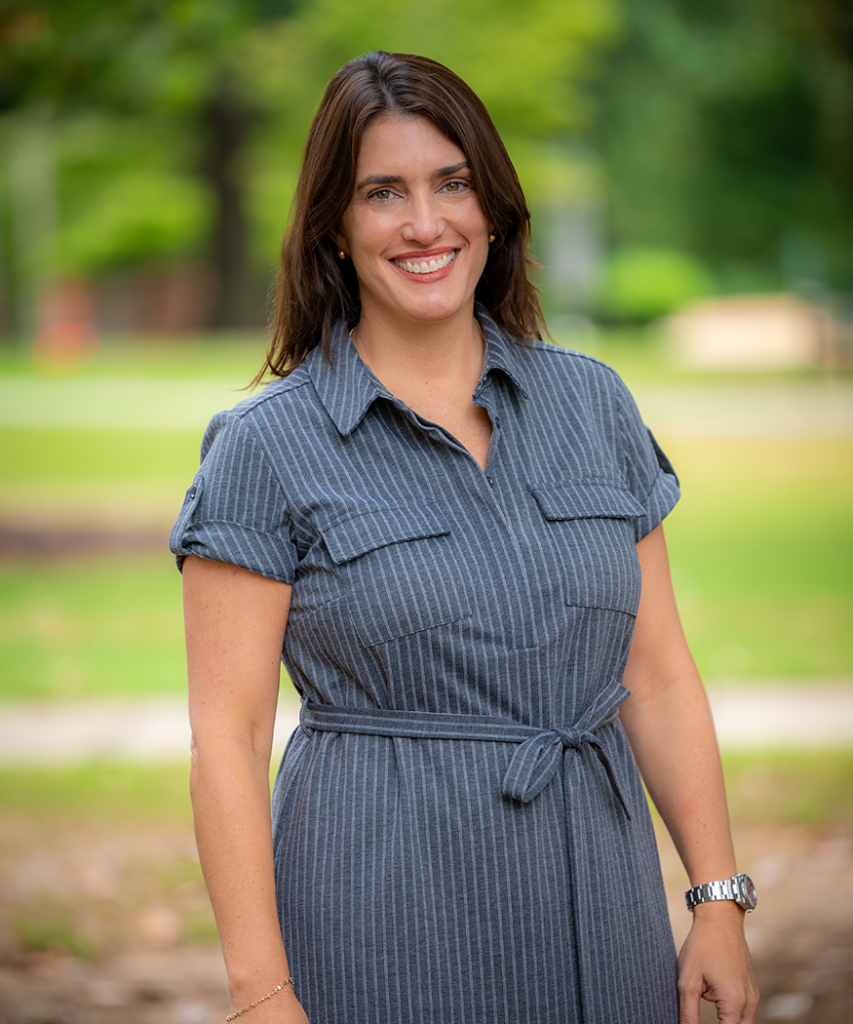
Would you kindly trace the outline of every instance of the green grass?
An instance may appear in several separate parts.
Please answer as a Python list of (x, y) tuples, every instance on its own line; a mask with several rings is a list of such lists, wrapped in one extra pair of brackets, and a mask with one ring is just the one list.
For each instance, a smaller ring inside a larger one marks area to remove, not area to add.
[(747, 678), (853, 677), (853, 535), (853, 472), (853, 439), (810, 439), (806, 441), (685, 441), (666, 445), (681, 474), (684, 497), (666, 525), (674, 579), (685, 628), (699, 666), (708, 680)]
[(187, 765), (162, 764), (150, 765), (115, 763), (91, 763), (58, 767), (0, 768), (0, 815), (25, 813), (38, 821), (47, 833), (53, 828), (63, 829), (77, 821), (81, 826), (109, 819), (118, 828), (128, 822), (187, 826), (192, 825)]
[[(667, 445), (681, 473), (685, 496), (667, 524), (674, 578), (687, 634), (701, 671), (711, 685), (729, 679), (853, 678), (853, 546), (849, 524), (853, 521), (853, 474), (845, 475), (838, 467), (853, 465), (853, 440), (816, 439), (806, 442), (689, 440)], [(110, 485), (111, 451), (124, 440), (104, 434), (78, 451), (72, 442), (66, 456), (87, 467), (80, 480), (66, 467), (68, 487), (86, 487), (119, 500), (137, 485), (146, 501), (159, 501), (164, 546), (162, 553), (0, 564), (0, 699), (45, 699), (181, 693), (185, 683), (179, 576), (165, 547), (165, 525), (176, 510), (193, 471), (182, 477), (179, 464), (189, 456), (158, 435), (139, 448), (147, 458), (136, 482), (121, 476)], [(30, 437), (33, 462), (37, 459), (39, 437)], [(17, 472), (23, 475), (31, 463), (22, 458)], [(148, 450), (157, 444), (161, 460)]]
[[(71, 700), (120, 696), (140, 698), (184, 694), (186, 682), (180, 576), (164, 542), (163, 553), (92, 557), (44, 562), (0, 562), (0, 700)], [(283, 674), (285, 695), (293, 693)]]
[[(201, 336), (194, 338), (145, 337), (107, 337), (102, 340), (95, 360), (83, 360), (78, 366), (56, 376), (66, 379), (79, 379), (85, 377), (140, 376), (158, 379), (231, 379), (239, 387), (247, 384), (261, 366), (267, 343), (262, 333), (248, 333), (241, 335)], [(22, 346), (14, 348), (0, 348), (0, 376), (39, 377), (28, 348)]]
[(161, 555), (143, 555), (41, 563), (0, 563), (0, 655), (3, 663), (1, 696), (5, 699), (70, 699), (120, 694), (140, 697), (182, 692), (185, 686), (180, 577), (167, 550)]
[(814, 825), (838, 824), (853, 828), (853, 749), (824, 751), (790, 751), (724, 754), (723, 761), (731, 817), (735, 826)]
[[(0, 820), (22, 815), (35, 822), (43, 835), (75, 829), (101, 828), (105, 822), (112, 830), (133, 827), (174, 828), (188, 832), (192, 825), (186, 765), (101, 764), (97, 763), (66, 767), (0, 768)], [(853, 749), (832, 749), (820, 751), (774, 751), (725, 753), (723, 759), (731, 816), (735, 826), (831, 823), (853, 825)], [(164, 881), (178, 886), (185, 879), (186, 867), (179, 865), (163, 876)]]
[(648, 327), (611, 328), (573, 335), (557, 330), (553, 331), (555, 343), (580, 351), (599, 359), (616, 369), (631, 389), (643, 386), (680, 386), (693, 384), (738, 383), (804, 381), (814, 382), (830, 379), (851, 379), (849, 370), (826, 369), (819, 367), (794, 368), (782, 367), (760, 371), (731, 368), (696, 368), (678, 361), (671, 347), (653, 323)]
[[(97, 480), (108, 484), (135, 483), (164, 490), (172, 479), (186, 479), (188, 470), (191, 477), (198, 460), (200, 437), (204, 424), (194, 431), (165, 431), (7, 428), (0, 430), (0, 447), (3, 451), (2, 480), (8, 487), (20, 484), (48, 483), (59, 488)], [(176, 496), (176, 508), (180, 502), (180, 496)]]
[[(0, 926), (18, 949), (36, 952), (51, 951), (89, 959), (140, 943), (140, 924), (151, 911), (165, 908), (172, 918), (180, 942), (215, 943), (216, 931), (193, 844), (186, 765), (93, 763), (74, 766), (0, 769), (0, 872), (8, 898), (0, 911)], [(853, 827), (853, 750), (727, 754), (724, 761), (734, 833), (794, 826), (819, 831)]]
[(205, 424), (201, 422), (196, 430), (170, 431), (0, 428), (0, 517), (24, 527), (30, 524), (56, 524), (67, 527), (95, 525), (112, 531), (134, 527), (159, 528), (164, 534), (164, 541), (198, 465), (200, 439)]

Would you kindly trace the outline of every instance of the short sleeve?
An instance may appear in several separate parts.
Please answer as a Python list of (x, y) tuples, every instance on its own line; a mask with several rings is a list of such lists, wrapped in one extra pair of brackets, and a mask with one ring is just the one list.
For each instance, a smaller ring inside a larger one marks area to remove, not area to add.
[(624, 469), (628, 488), (644, 508), (645, 514), (634, 519), (636, 541), (640, 540), (656, 528), (673, 509), (680, 497), (679, 483), (672, 465), (643, 421), (631, 394), (620, 381), (622, 392), (622, 438), (624, 449)]
[(290, 519), (285, 498), (269, 458), (241, 416), (224, 411), (213, 418), (203, 438), (201, 465), (187, 493), (170, 537), (170, 547), (181, 569), (184, 556), (193, 555), (239, 566), (266, 577), (287, 583), (293, 583), (297, 558), (290, 531)]

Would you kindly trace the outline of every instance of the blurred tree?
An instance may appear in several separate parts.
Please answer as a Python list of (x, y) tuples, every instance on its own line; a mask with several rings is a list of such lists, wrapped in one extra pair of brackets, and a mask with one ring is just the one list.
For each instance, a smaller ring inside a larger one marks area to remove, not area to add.
[(217, 324), (258, 323), (261, 285), (273, 252), (273, 240), (289, 202), (293, 176), (310, 115), (328, 78), (346, 59), (373, 48), (426, 53), (454, 67), (482, 95), (522, 165), (535, 168), (538, 150), (529, 142), (576, 133), (589, 117), (582, 87), (592, 71), (598, 54), (618, 26), (619, 0), (436, 0), (428, 8), (411, 0), (393, 5), (367, 0), (355, 5), (345, 0), (113, 0), (0, 0), (0, 138), (17, 145), (17, 128), (41, 108), (58, 156), (58, 174), (41, 178), (58, 182), (58, 268), (91, 272), (205, 252), (214, 263), (221, 283)]
[(790, 286), (811, 278), (824, 287), (853, 289), (853, 7), (848, 0), (717, 0), (712, 4), (696, 4), (689, 0), (626, 0), (626, 34), (609, 55), (594, 90), (599, 107), (594, 136), (604, 158), (609, 194), (611, 243), (616, 246), (655, 245), (683, 251), (709, 264), (719, 281), (732, 290)]
[[(121, 0), (107, 5), (93, 0), (37, 0), (31, 3), (6, 1), (0, 8), (0, 131), (10, 148), (19, 148), (19, 128), (32, 120), (36, 111), (48, 111), (53, 133), (65, 145), (60, 188), (63, 212), (59, 269), (100, 270), (111, 265), (151, 261), (204, 250), (214, 266), (219, 283), (216, 325), (223, 326), (257, 322), (265, 284), (251, 273), (244, 201), (244, 154), (256, 109), (234, 62), (235, 42), (266, 18), (291, 15), (295, 3), (236, 0)], [(73, 208), (81, 201), (96, 221), (85, 225)], [(12, 216), (27, 219), (24, 209)], [(133, 203), (144, 196), (155, 201)]]

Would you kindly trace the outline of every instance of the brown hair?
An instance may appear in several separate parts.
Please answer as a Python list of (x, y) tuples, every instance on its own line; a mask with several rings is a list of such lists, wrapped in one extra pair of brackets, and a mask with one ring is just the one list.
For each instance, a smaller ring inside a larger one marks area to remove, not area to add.
[(296, 368), (319, 342), (327, 353), (331, 327), (342, 318), (352, 327), (359, 319), (360, 305), (357, 279), (351, 261), (338, 259), (334, 235), (353, 194), (360, 143), (367, 125), (379, 115), (425, 117), (465, 153), (483, 213), (497, 237), (476, 290), (476, 298), (483, 303), (496, 323), (521, 342), (528, 335), (539, 337), (544, 317), (528, 271), (536, 266), (530, 255), (530, 215), (514, 167), (484, 105), (466, 83), (442, 64), (420, 56), (374, 52), (346, 63), (330, 81), (307, 136), (289, 227), (282, 244), (271, 338), (262, 375), (267, 371), (282, 377)]

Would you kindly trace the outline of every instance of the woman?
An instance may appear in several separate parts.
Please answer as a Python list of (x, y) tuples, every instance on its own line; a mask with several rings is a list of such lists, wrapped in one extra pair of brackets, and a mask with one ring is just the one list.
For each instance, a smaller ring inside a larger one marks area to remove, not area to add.
[[(378, 53), (345, 64), (327, 89), (308, 137), (291, 226), (283, 244), (275, 328), (266, 368), (278, 379), (257, 396), (214, 418), (204, 440), (201, 466), (172, 535), (172, 548), (183, 562), (193, 750), (192, 791), (200, 855), (222, 940), (234, 1015), (248, 1011), (256, 1024), (464, 1024), (697, 1022), (700, 996), (716, 1001), (719, 1020), (753, 1022), (757, 1003), (738, 903), (708, 891), (676, 966), (653, 835), (637, 765), (680, 850), (693, 886), (736, 874), (719, 761), (706, 699), (678, 623), (660, 522), (677, 500), (676, 479), (615, 373), (596, 361), (540, 342), (541, 311), (528, 277), (528, 211), (511, 163), (481, 101), (451, 71), (425, 58)], [(268, 773), (281, 653), (303, 700), (302, 726), (289, 741), (269, 807)]]

